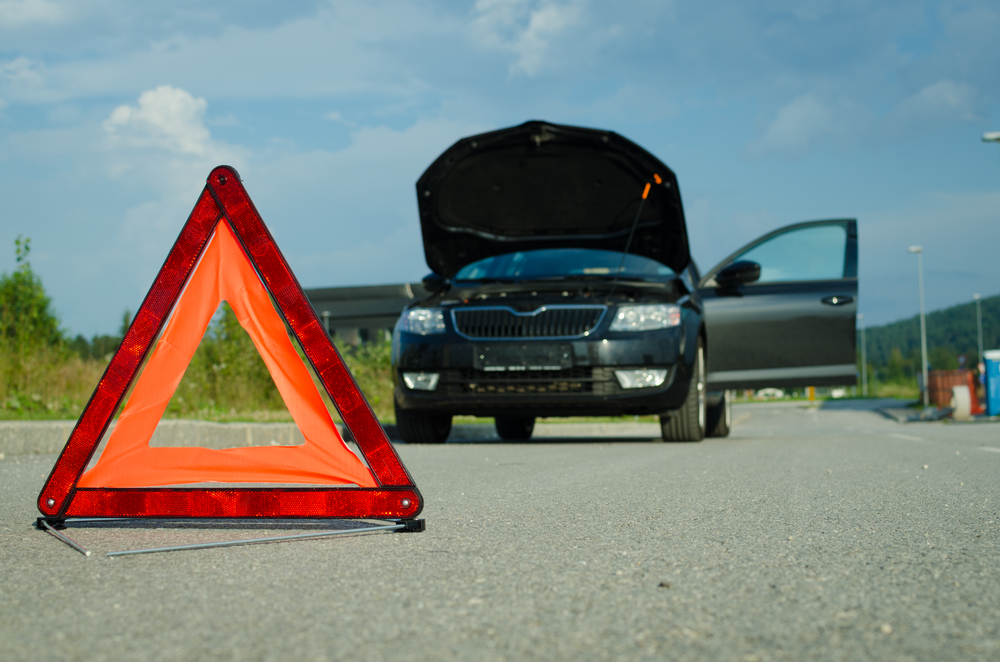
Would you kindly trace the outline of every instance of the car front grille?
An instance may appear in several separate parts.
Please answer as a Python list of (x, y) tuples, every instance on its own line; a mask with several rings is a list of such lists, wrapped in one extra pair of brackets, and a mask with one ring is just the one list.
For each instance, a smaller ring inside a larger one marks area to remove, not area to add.
[(462, 336), (472, 339), (557, 338), (571, 338), (585, 336), (599, 325), (606, 312), (606, 306), (560, 306), (542, 307), (530, 313), (519, 313), (508, 307), (457, 308), (451, 311), (455, 329)]
[(489, 395), (494, 396), (555, 396), (573, 394), (611, 395), (621, 391), (612, 368), (600, 367), (574, 367), (569, 369), (514, 372), (489, 372), (472, 369), (458, 369), (445, 371), (438, 389), (450, 395), (461, 396)]

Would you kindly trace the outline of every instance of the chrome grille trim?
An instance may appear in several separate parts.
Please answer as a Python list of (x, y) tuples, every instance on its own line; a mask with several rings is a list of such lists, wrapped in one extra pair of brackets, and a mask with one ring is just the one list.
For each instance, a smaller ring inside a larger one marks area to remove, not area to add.
[(518, 312), (508, 306), (463, 307), (454, 308), (450, 311), (453, 327), (458, 335), (471, 340), (517, 340), (534, 338), (557, 339), (584, 338), (599, 327), (607, 312), (607, 305), (575, 305), (557, 304), (541, 307), (531, 312)]

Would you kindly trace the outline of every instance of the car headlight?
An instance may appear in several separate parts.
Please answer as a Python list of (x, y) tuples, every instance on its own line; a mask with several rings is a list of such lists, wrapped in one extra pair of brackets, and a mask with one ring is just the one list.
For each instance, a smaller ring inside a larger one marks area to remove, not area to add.
[(616, 316), (610, 327), (610, 331), (646, 331), (679, 326), (681, 322), (681, 311), (680, 306), (673, 304), (649, 304), (645, 305), (632, 305), (620, 306)]
[(400, 330), (421, 335), (437, 334), (444, 333), (446, 329), (444, 321), (444, 314), (441, 309), (431, 308), (416, 308), (408, 311), (401, 318)]

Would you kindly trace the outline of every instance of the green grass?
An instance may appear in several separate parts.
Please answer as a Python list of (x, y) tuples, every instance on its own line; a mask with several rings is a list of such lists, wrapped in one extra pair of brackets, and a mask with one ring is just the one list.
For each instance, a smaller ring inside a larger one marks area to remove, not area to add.
[(11, 352), (0, 352), (0, 412), (0, 420), (61, 420), (77, 418), (91, 395), (106, 366), (96, 361), (85, 361), (75, 356), (46, 348), (34, 353), (11, 356)]
[[(292, 418), (269, 373), (247, 333), (239, 325), (226, 304), (210, 326), (167, 407), (164, 418), (216, 421), (291, 422)], [(0, 347), (0, 420), (45, 420), (78, 418), (109, 363), (110, 355), (99, 358), (83, 357), (66, 345), (15, 351), (6, 346)], [(356, 347), (339, 347), (344, 360), (376, 415), (383, 422), (394, 422), (389, 342), (378, 342)], [(314, 381), (328, 403), (332, 416), (339, 421), (339, 417), (314, 375)]]

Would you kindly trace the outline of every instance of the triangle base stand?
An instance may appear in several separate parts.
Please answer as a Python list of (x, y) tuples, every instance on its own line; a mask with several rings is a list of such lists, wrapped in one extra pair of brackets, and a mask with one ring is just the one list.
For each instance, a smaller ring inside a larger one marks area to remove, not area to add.
[[(392, 524), (324, 531), (249, 539), (233, 540), (108, 552), (107, 556), (118, 556), (236, 546), (306, 539), (331, 537), (339, 535), (378, 532), (425, 532), (425, 519), (409, 519), (407, 520), (390, 520)], [(62, 519), (38, 517), (35, 524), (37, 529), (46, 531), (67, 545), (86, 556), (90, 556), (91, 552), (61, 532), (70, 524), (88, 522), (109, 522), (150, 521), (149, 518), (84, 518)], [(199, 523), (206, 520), (199, 518)]]

